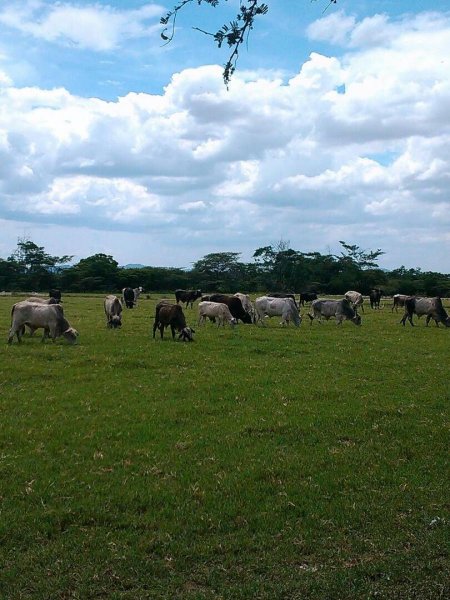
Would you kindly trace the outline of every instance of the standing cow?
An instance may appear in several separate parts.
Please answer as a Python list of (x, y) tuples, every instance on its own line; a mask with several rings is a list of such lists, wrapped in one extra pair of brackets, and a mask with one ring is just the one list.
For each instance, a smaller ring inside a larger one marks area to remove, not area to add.
[(406, 301), (410, 296), (402, 294), (395, 294), (393, 297), (393, 304), (391, 310), (392, 313), (395, 307), (396, 312), (398, 312), (398, 307), (404, 307)]
[(172, 335), (172, 339), (175, 339), (175, 331), (179, 332), (178, 338), (183, 341), (193, 341), (193, 336), (195, 330), (187, 326), (185, 317), (181, 306), (168, 303), (167, 300), (162, 300), (156, 305), (154, 322), (153, 327), (153, 338), (155, 338), (156, 329), (159, 329), (161, 338), (163, 340), (163, 333), (165, 328), (170, 326)]
[(201, 290), (190, 290), (176, 289), (175, 292), (176, 303), (179, 304), (180, 301), (184, 303), (187, 309), (189, 306), (193, 309), (193, 304), (196, 300), (202, 296)]
[(240, 320), (244, 323), (249, 324), (253, 323), (252, 317), (244, 308), (241, 301), (239, 297), (231, 295), (221, 294), (212, 294), (209, 301), (222, 303), (227, 305), (232, 315), (235, 319)]
[(125, 304), (126, 308), (132, 309), (134, 307), (135, 303), (135, 296), (134, 289), (130, 287), (125, 287), (127, 288), (123, 288), (122, 293), (123, 303)]
[(51, 289), (49, 292), (49, 298), (53, 298), (59, 303), (63, 302), (62, 301), (61, 297), (62, 299), (61, 291), (58, 289)]
[(442, 322), (446, 327), (450, 327), (450, 318), (444, 308), (440, 297), (424, 298), (408, 297), (405, 302), (405, 312), (403, 317), (400, 322), (404, 325), (407, 319), (408, 319), (411, 325), (414, 325), (412, 317), (415, 313), (420, 318), (421, 316), (426, 315), (426, 326), (428, 326), (431, 319), (434, 319), (437, 327)]
[(364, 304), (364, 299), (361, 293), (356, 291), (351, 290), (346, 292), (344, 296), (352, 305), (355, 310), (357, 310), (359, 306), (360, 307), (361, 307), (362, 312), (364, 313), (364, 309), (363, 302)]
[(122, 323), (121, 319), (122, 309), (122, 304), (119, 299), (114, 295), (107, 295), (104, 301), (104, 311), (106, 316), (107, 326), (109, 328), (117, 328), (121, 327)]
[(288, 325), (292, 319), (296, 327), (300, 326), (301, 322), (301, 318), (299, 314), (298, 309), (292, 298), (276, 298), (265, 296), (255, 299), (255, 308), (258, 318), (264, 326), (264, 317), (281, 316), (282, 318), (281, 325)]
[(318, 319), (320, 324), (323, 317), (327, 320), (333, 317), (335, 317), (337, 325), (341, 325), (343, 320), (349, 319), (356, 325), (361, 325), (361, 317), (358, 315), (356, 310), (351, 306), (350, 301), (346, 298), (339, 300), (335, 300), (319, 299), (312, 302), (311, 308), (313, 314), (308, 314), (311, 326), (314, 319)]
[(380, 309), (380, 302), (383, 295), (383, 290), (382, 290), (378, 288), (372, 288), (369, 294), (369, 297), (370, 305), (372, 309)]
[(311, 302), (317, 299), (318, 299), (317, 293), (313, 292), (302, 292), (300, 293), (299, 302), (300, 306), (304, 306), (306, 302)]
[(33, 331), (40, 328), (44, 328), (42, 343), (49, 335), (54, 342), (57, 337), (63, 336), (69, 343), (74, 343), (79, 333), (70, 326), (69, 322), (65, 319), (62, 306), (58, 304), (37, 304), (23, 301), (17, 303), (12, 307), (11, 316), (11, 326), (8, 339), (8, 344), (11, 344), (15, 334), (19, 343), (21, 342), (21, 336), (25, 324)]

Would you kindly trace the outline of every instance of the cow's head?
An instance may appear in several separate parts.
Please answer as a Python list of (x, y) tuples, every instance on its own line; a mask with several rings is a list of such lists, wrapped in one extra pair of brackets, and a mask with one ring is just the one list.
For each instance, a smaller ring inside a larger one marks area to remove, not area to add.
[(63, 337), (70, 343), (75, 343), (77, 338), (79, 334), (77, 330), (76, 331), (73, 327), (69, 327), (66, 331), (63, 332)]
[(121, 327), (122, 323), (121, 322), (121, 316), (119, 315), (115, 315), (111, 317), (110, 322), (111, 327), (116, 328), (117, 328)]
[(181, 331), (178, 337), (178, 339), (182, 341), (186, 341), (190, 342), (195, 340), (194, 339), (193, 335), (195, 332), (195, 330), (189, 327), (184, 327)]
[(233, 327), (238, 324), (238, 320), (236, 318), (232, 317), (230, 321), (230, 326)]
[(355, 310), (355, 314), (353, 318), (351, 319), (354, 324), (360, 326), (361, 324), (361, 317)]

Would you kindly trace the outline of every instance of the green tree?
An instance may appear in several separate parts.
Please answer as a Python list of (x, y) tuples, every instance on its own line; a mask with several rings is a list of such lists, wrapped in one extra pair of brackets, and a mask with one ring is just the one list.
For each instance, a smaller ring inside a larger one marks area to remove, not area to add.
[(117, 290), (118, 276), (119, 272), (118, 263), (111, 255), (107, 255), (102, 253), (99, 253), (80, 260), (74, 267), (64, 274), (65, 280), (70, 282), (71, 288), (78, 291), (112, 291)]
[(242, 274), (245, 270), (245, 265), (239, 262), (240, 253), (236, 252), (219, 252), (208, 254), (198, 261), (194, 263), (191, 274), (197, 282), (197, 285), (206, 290), (227, 291), (232, 291), (237, 290), (240, 286)]
[(69, 255), (57, 256), (53, 256), (46, 253), (44, 248), (37, 245), (32, 241), (26, 238), (18, 239), (17, 248), (8, 259), (15, 267), (18, 274), (18, 286), (22, 289), (31, 288), (29, 289), (41, 290), (54, 285), (56, 278), (61, 266), (71, 261), (73, 257)]

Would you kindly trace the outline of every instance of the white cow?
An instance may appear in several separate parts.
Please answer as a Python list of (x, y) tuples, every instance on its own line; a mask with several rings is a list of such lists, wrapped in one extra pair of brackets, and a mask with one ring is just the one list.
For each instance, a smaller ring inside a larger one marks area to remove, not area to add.
[(255, 308), (257, 317), (264, 325), (264, 317), (281, 316), (282, 318), (281, 325), (286, 325), (292, 320), (297, 328), (301, 323), (301, 317), (299, 314), (298, 309), (294, 301), (290, 298), (276, 298), (265, 296), (255, 299)]
[(401, 322), (404, 326), (407, 318), (412, 326), (413, 324), (414, 326), (412, 317), (415, 313), (419, 317), (426, 315), (426, 326), (428, 326), (431, 319), (434, 319), (437, 327), (442, 322), (446, 327), (450, 327), (450, 318), (444, 308), (440, 297), (423, 297), (425, 298), (408, 297), (405, 301), (405, 312), (401, 320)]
[(328, 320), (334, 316), (338, 325), (341, 325), (343, 320), (347, 319), (352, 321), (356, 325), (361, 325), (361, 318), (356, 311), (350, 304), (350, 301), (346, 298), (344, 298), (339, 300), (318, 299), (312, 302), (311, 306), (312, 314), (308, 314), (311, 325), (315, 317), (321, 324), (322, 317)]
[(213, 320), (217, 319), (218, 327), (221, 325), (224, 326), (227, 321), (232, 327), (238, 322), (232, 315), (227, 305), (222, 303), (207, 301), (201, 301), (198, 306), (199, 310), (199, 318), (198, 325), (205, 324), (207, 317)]
[(107, 323), (107, 328), (117, 328), (122, 326), (121, 318), (122, 308), (122, 304), (117, 296), (113, 295), (107, 295), (104, 301), (104, 309), (106, 317)]
[(363, 302), (364, 304), (364, 299), (361, 293), (356, 291), (347, 291), (344, 296), (348, 301), (352, 303), (354, 309), (356, 309), (360, 306), (363, 313), (364, 313), (364, 309)]
[(22, 301), (13, 305), (11, 313), (12, 321), (7, 344), (11, 344), (15, 334), (20, 344), (24, 326), (28, 325), (32, 331), (40, 328), (44, 328), (43, 341), (49, 336), (55, 341), (56, 337), (62, 336), (71, 343), (75, 342), (79, 332), (70, 326), (69, 322), (65, 319), (62, 306), (58, 304), (46, 305)]
[(233, 294), (240, 299), (243, 307), (246, 312), (250, 314), (251, 317), (253, 322), (257, 321), (256, 320), (256, 313), (255, 308), (253, 304), (250, 299), (249, 295), (237, 292), (237, 293)]

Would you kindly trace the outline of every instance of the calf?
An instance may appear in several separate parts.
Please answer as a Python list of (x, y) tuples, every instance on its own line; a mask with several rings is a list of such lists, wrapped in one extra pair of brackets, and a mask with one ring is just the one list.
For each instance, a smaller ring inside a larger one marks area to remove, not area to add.
[(117, 328), (121, 327), (122, 323), (121, 321), (122, 305), (119, 299), (114, 295), (107, 295), (104, 301), (104, 311), (106, 316), (107, 326), (109, 328)]
[(193, 341), (193, 334), (195, 331), (186, 325), (185, 317), (181, 306), (169, 304), (163, 300), (156, 305), (155, 318), (153, 328), (153, 338), (155, 338), (156, 329), (159, 329), (161, 338), (163, 339), (164, 328), (171, 326), (172, 338), (175, 339), (175, 331), (179, 332), (178, 338), (184, 341)]
[(346, 298), (339, 300), (328, 300), (320, 299), (313, 301), (311, 307), (313, 314), (308, 314), (311, 324), (314, 319), (317, 318), (321, 324), (322, 317), (328, 320), (332, 317), (335, 317), (337, 324), (341, 325), (343, 320), (349, 319), (356, 325), (361, 325), (361, 318), (357, 313), (355, 309), (351, 306), (350, 301)]
[(227, 305), (222, 303), (207, 301), (203, 301), (199, 303), (199, 319), (198, 324), (200, 325), (205, 323), (207, 318), (211, 319), (214, 323), (217, 318), (218, 326), (222, 325), (224, 326), (227, 321), (232, 327), (238, 322), (232, 315)]
[(15, 304), (12, 308), (11, 314), (12, 320), (7, 344), (11, 344), (15, 334), (19, 343), (21, 342), (21, 336), (24, 325), (28, 325), (33, 331), (39, 328), (44, 328), (43, 340), (50, 335), (53, 341), (58, 337), (62, 336), (71, 343), (75, 343), (78, 333), (69, 323), (64, 317), (63, 310), (59, 304), (53, 305), (37, 304), (24, 301)]
[(433, 318), (437, 326), (442, 322), (446, 327), (450, 327), (450, 318), (444, 308), (440, 297), (424, 298), (408, 297), (405, 302), (405, 312), (403, 317), (400, 322), (404, 325), (407, 319), (408, 319), (411, 325), (414, 325), (412, 318), (415, 313), (419, 318), (424, 315), (426, 315), (426, 326), (428, 326), (431, 319)]

